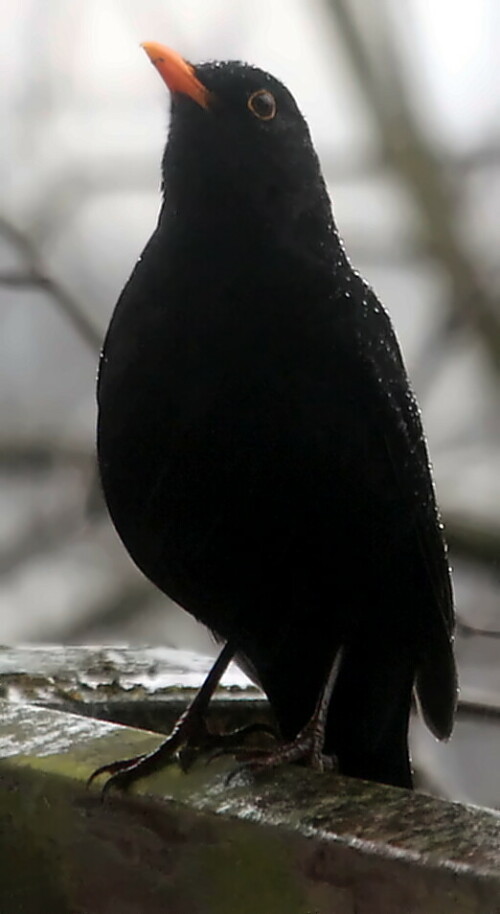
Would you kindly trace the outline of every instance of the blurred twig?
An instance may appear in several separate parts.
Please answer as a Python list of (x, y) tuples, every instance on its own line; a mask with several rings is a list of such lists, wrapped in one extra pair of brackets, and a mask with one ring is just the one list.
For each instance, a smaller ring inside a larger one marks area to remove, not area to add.
[(448, 181), (443, 163), (437, 158), (420, 129), (394, 46), (394, 40), (382, 3), (363, 5), (363, 28), (359, 28), (352, 0), (326, 0), (348, 53), (357, 80), (375, 124), (383, 152), (392, 164), (410, 195), (419, 214), (425, 239), (448, 274), (451, 288), (449, 307), (477, 331), (495, 368), (500, 371), (500, 302), (482, 283), (478, 269), (460, 234), (461, 217), (460, 204), (453, 182)]
[(91, 348), (93, 353), (99, 352), (103, 334), (95, 327), (76, 297), (57, 280), (46, 272), (40, 258), (38, 251), (29, 237), (4, 217), (0, 217), (0, 233), (15, 249), (22, 256), (24, 263), (24, 268), (20, 270), (11, 270), (0, 273), (0, 285), (15, 288), (35, 288), (47, 294), (57, 307), (70, 322), (82, 340)]
[(10, 575), (23, 566), (55, 551), (68, 543), (82, 526), (82, 518), (78, 506), (71, 509), (65, 507), (48, 518), (39, 519), (35, 518), (31, 526), (6, 549), (0, 552), (0, 575)]
[(484, 566), (489, 566), (500, 575), (500, 524), (486, 521), (475, 521), (468, 516), (464, 516), (457, 513), (449, 513), (446, 518), (446, 536), (450, 549), (455, 556), (477, 562)]
[[(353, 155), (351, 151), (347, 152), (333, 148), (327, 148), (322, 151), (321, 158), (322, 166), (327, 180), (339, 184), (366, 180), (378, 176), (387, 175), (387, 155), (361, 154)], [(462, 152), (455, 155), (445, 155), (442, 160), (443, 167), (453, 180), (460, 181), (471, 174), (492, 169), (496, 170), (500, 169), (500, 145), (492, 144), (482, 146), (467, 152)]]
[(457, 634), (458, 634), (466, 638), (475, 637), (484, 637), (490, 639), (500, 639), (500, 630), (486, 629), (471, 625), (470, 623), (465, 623), (461, 618), (457, 618), (456, 628)]
[[(475, 522), (468, 516), (464, 516), (457, 513), (449, 513), (446, 519), (446, 538), (453, 557), (461, 558), (469, 562), (475, 562), (482, 567), (488, 567), (496, 574), (500, 574), (500, 525), (489, 522)], [(467, 638), (472, 637), (485, 637), (491, 639), (500, 639), (500, 630), (480, 627), (464, 621), (459, 615), (457, 621), (457, 634)], [(500, 610), (498, 623), (500, 627)]]
[(95, 458), (91, 451), (91, 442), (87, 448), (59, 440), (55, 443), (51, 441), (40, 441), (34, 439), (27, 441), (0, 441), (0, 471), (5, 473), (12, 469), (32, 472), (37, 469), (44, 469), (53, 467), (54, 465), (61, 466), (69, 465), (86, 470), (94, 466)]
[(446, 363), (446, 358), (449, 354), (450, 348), (463, 328), (454, 313), (442, 313), (440, 324), (429, 333), (411, 370), (411, 381), (419, 399), (423, 403), (425, 398), (430, 392), (438, 374)]
[[(138, 574), (133, 580), (118, 580), (112, 593), (88, 606), (85, 618), (68, 619), (68, 624), (61, 638), (68, 643), (77, 643), (83, 641), (98, 640), (104, 630), (116, 628), (118, 630), (125, 626), (128, 621), (136, 619), (158, 596), (158, 592), (147, 579)], [(168, 606), (168, 599), (165, 598), (166, 610)]]

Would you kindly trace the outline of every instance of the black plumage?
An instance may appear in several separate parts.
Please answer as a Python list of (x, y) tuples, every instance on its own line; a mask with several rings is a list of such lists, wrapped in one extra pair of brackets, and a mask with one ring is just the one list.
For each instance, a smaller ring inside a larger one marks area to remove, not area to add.
[(343, 649), (326, 725), (325, 752), (336, 754), (341, 772), (403, 786), (412, 785), (406, 735), (414, 685), (427, 724), (440, 739), (451, 733), (456, 697), (456, 677), (452, 646), (454, 618), (450, 577), (420, 416), (389, 317), (369, 286), (350, 265), (334, 222), (329, 199), (305, 121), (287, 89), (267, 73), (242, 63), (184, 65), (199, 95), (163, 74), (173, 90), (170, 132), (163, 162), (163, 201), (158, 224), (118, 302), (105, 340), (99, 374), (98, 456), (103, 488), (112, 519), (129, 553), (147, 577), (217, 634), (235, 643), (239, 659), (266, 691), (284, 738), (292, 739), (309, 719), (338, 650)]

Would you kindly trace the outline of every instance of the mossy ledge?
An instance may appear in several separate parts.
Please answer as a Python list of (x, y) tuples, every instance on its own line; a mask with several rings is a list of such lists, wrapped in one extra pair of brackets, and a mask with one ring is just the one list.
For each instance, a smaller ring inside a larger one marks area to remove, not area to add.
[(140, 784), (127, 796), (111, 794), (102, 802), (98, 788), (85, 789), (86, 776), (99, 764), (150, 749), (158, 742), (158, 735), (20, 703), (0, 702), (0, 744), (4, 757), (0, 762), (0, 910), (15, 914), (112, 914), (227, 914), (254, 914), (258, 910), (278, 914), (500, 914), (500, 817), (493, 812), (327, 774), (321, 775), (291, 767), (265, 777), (239, 776), (227, 783), (227, 773), (235, 762), (198, 763), (187, 776), (175, 764)]

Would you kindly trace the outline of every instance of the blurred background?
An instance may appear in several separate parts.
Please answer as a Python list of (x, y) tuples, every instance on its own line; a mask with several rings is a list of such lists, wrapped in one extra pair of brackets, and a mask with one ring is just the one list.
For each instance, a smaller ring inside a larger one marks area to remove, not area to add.
[(210, 58), (241, 58), (271, 71), (288, 85), (308, 119), (333, 199), (337, 221), (354, 264), (374, 286), (391, 313), (423, 411), (453, 566), (459, 623), (457, 644), (462, 686), (462, 708), (452, 743), (441, 747), (416, 723), (413, 734), (414, 756), (427, 784), (447, 796), (500, 807), (500, 264), (498, 256), (500, 241), (500, 5), (494, 0), (255, 0), (250, 5), (222, 0), (85, 0), (3, 0), (0, 39), (0, 104), (2, 123), (0, 168), (0, 642), (163, 644), (214, 652), (209, 635), (147, 583), (131, 563), (109, 523), (99, 495), (94, 458), (95, 378), (99, 347), (115, 301), (154, 225), (159, 205), (159, 164), (168, 124), (168, 100), (164, 86), (137, 45), (147, 38), (167, 43), (195, 62)]

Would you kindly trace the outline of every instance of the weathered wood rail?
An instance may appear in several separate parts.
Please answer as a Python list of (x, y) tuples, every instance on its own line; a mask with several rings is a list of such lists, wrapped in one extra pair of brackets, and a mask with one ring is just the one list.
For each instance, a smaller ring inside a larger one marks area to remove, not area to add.
[[(200, 760), (186, 776), (176, 764), (140, 784), (128, 796), (110, 794), (103, 803), (97, 788), (84, 788), (90, 770), (101, 763), (147, 750), (157, 744), (158, 735), (94, 719), (103, 717), (151, 727), (167, 729), (205, 674), (205, 660), (170, 651), (56, 648), (52, 649), (0, 649), (0, 846), (0, 914), (242, 914), (500, 914), (500, 817), (495, 812), (293, 767), (266, 776), (226, 779), (235, 762), (221, 759), (207, 766)], [(267, 708), (257, 690), (247, 687), (238, 671), (230, 670), (213, 706), (216, 725), (237, 726), (252, 719), (265, 719)]]

